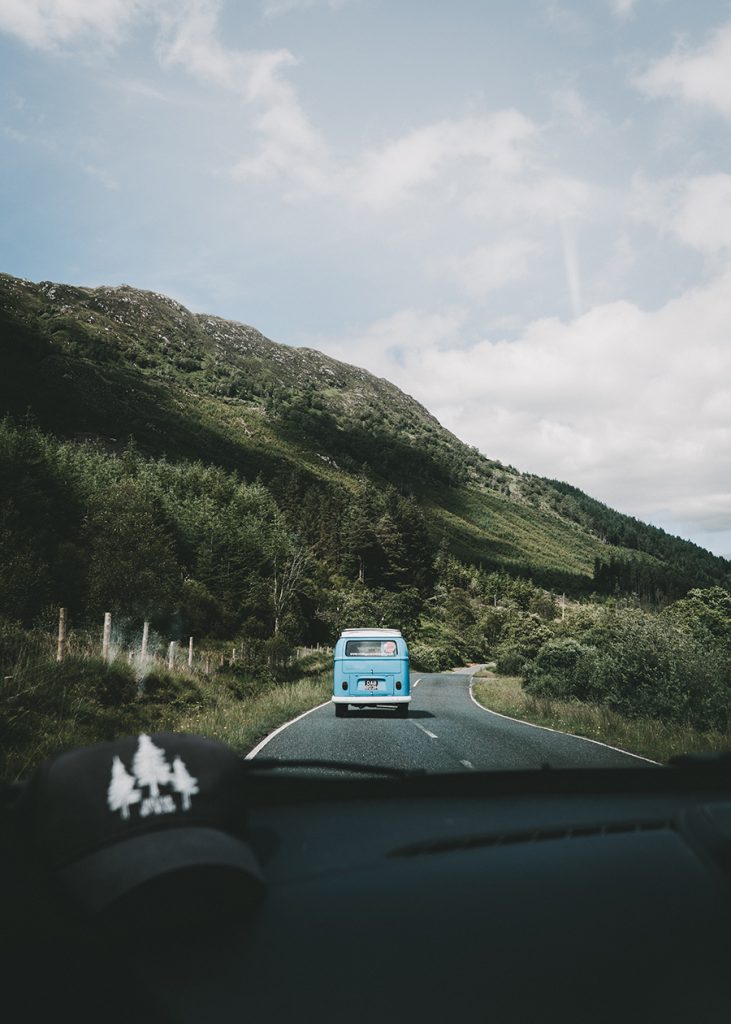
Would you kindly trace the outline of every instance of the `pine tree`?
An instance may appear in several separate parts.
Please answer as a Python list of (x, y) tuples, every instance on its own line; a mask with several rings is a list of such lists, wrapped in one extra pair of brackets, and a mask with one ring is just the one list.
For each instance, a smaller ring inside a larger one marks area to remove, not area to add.
[(112, 766), (112, 777), (109, 784), (107, 797), (109, 808), (113, 811), (120, 810), (122, 818), (129, 819), (129, 806), (140, 801), (141, 797), (140, 791), (135, 788), (135, 778), (127, 772), (123, 763), (119, 757), (115, 755)]
[(154, 744), (148, 735), (140, 734), (138, 743), (138, 747), (133, 760), (133, 771), (140, 784), (149, 786), (151, 796), (159, 796), (159, 784), (165, 784), (171, 781), (171, 773), (170, 766), (165, 759), (165, 752)]
[(190, 775), (184, 763), (177, 754), (173, 762), (173, 774), (172, 783), (175, 790), (182, 795), (182, 806), (183, 810), (189, 810), (191, 803), (190, 796), (199, 793), (198, 780)]

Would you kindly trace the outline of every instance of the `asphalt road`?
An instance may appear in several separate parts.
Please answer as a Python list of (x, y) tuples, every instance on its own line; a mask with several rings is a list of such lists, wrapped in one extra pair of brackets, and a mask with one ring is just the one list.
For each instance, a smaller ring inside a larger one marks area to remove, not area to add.
[(345, 719), (336, 719), (332, 703), (313, 711), (275, 735), (254, 755), (262, 758), (336, 760), (434, 772), (465, 770), (533, 769), (548, 765), (554, 768), (636, 766), (648, 763), (632, 756), (570, 735), (536, 728), (489, 713), (476, 705), (469, 693), (470, 675), (452, 674), (420, 674), (411, 673), (412, 699), (408, 719), (398, 719), (392, 709), (351, 710)]

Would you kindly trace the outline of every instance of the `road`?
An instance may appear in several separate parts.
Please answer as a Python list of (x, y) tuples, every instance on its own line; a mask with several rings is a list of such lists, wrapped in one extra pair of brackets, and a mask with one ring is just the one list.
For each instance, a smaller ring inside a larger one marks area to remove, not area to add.
[(466, 674), (418, 674), (411, 672), (412, 698), (408, 719), (397, 719), (392, 709), (351, 710), (347, 718), (336, 719), (332, 703), (311, 712), (273, 736), (253, 755), (264, 758), (336, 760), (434, 772), (465, 770), (533, 769), (548, 765), (554, 768), (636, 766), (648, 763), (628, 754), (569, 735), (537, 728), (490, 713), (477, 706), (470, 694), (470, 676)]

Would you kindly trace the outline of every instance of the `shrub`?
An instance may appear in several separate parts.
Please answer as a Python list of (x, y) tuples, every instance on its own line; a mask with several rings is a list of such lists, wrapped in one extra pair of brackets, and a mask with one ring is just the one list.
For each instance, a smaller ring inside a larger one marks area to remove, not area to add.
[(507, 640), (501, 643), (496, 647), (495, 652), (496, 663), (495, 670), (498, 674), (505, 675), (518, 675), (522, 674), (529, 660), (515, 641)]
[(175, 674), (162, 670), (155, 669), (143, 677), (140, 687), (143, 699), (147, 703), (173, 705), (188, 705), (201, 703), (203, 699), (202, 692), (195, 679), (190, 676), (181, 674)]
[(564, 636), (552, 638), (545, 643), (536, 656), (535, 660), (527, 665), (525, 673), (525, 689), (533, 695), (564, 697), (585, 697), (587, 661), (596, 650), (573, 638)]

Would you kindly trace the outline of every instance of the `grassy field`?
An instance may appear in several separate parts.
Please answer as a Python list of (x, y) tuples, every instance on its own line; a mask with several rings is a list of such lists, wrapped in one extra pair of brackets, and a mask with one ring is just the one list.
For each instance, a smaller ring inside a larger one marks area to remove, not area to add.
[(671, 757), (685, 753), (714, 753), (731, 749), (731, 735), (718, 732), (701, 732), (692, 728), (645, 718), (628, 719), (604, 706), (533, 697), (525, 692), (518, 677), (499, 676), (488, 669), (484, 669), (475, 675), (473, 692), (477, 701), (486, 708), (515, 718), (599, 741), (660, 762), (666, 762)]

